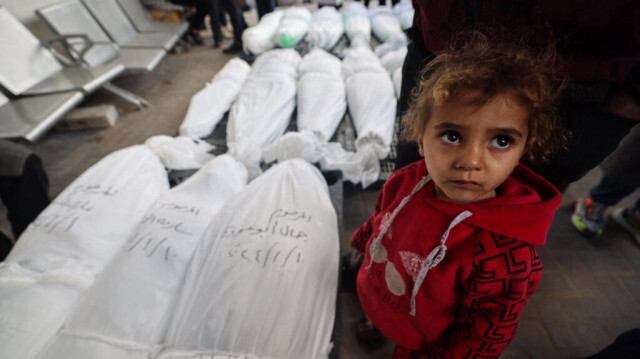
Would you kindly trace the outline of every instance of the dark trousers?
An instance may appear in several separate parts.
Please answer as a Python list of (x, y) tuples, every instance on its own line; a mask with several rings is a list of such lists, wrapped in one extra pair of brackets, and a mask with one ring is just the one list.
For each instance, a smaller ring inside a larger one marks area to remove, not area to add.
[[(218, 13), (221, 13), (222, 11), (226, 12), (229, 16), (230, 21), (233, 28), (234, 43), (242, 43), (242, 34), (247, 25), (244, 19), (242, 11), (238, 2), (238, 0), (219, 0), (219, 6)], [(217, 27), (220, 29), (220, 22)]]
[[(0, 197), (7, 210), (8, 219), (11, 224), (12, 233), (14, 238), (17, 239), (27, 227), (50, 202), (48, 195), (48, 179), (41, 162), (37, 156), (31, 155), (25, 161), (22, 174), (18, 176), (0, 176)], [(11, 248), (11, 240), (6, 236), (0, 234), (0, 260), (4, 259)]]
[[(385, 6), (386, 4), (386, 0), (379, 0), (378, 2), (380, 6)], [(391, 5), (393, 6), (400, 2), (400, 0), (391, 0)], [(370, 0), (364, 0), (364, 3), (365, 7), (368, 7), (370, 2)]]
[(258, 15), (258, 19), (262, 18), (265, 14), (272, 12), (275, 8), (275, 0), (256, 0), (256, 6)]
[[(610, 206), (615, 205), (628, 195), (635, 191), (637, 187), (629, 185), (619, 182), (612, 178), (606, 175), (604, 175), (596, 186), (590, 189), (590, 197), (596, 201)], [(640, 199), (636, 205), (636, 206), (640, 205)]]
[(223, 38), (221, 26), (221, 21), (222, 11), (226, 12), (229, 16), (232, 25), (234, 30), (234, 42), (241, 43), (242, 34), (243, 30), (247, 27), (241, 10), (237, 0), (171, 0), (172, 3), (184, 6), (194, 6), (197, 10), (187, 20), (192, 28), (197, 28), (204, 20), (207, 15), (209, 15), (209, 23), (212, 31), (213, 41), (217, 43), (222, 42)]

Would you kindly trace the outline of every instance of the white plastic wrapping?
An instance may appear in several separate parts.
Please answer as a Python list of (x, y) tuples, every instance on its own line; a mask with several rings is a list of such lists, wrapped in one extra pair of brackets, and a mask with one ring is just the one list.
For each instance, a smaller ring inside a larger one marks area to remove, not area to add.
[(330, 200), (327, 185), (319, 171), (307, 162), (297, 159), (277, 164), (252, 182), (232, 200), (212, 221), (195, 252), (166, 340), (167, 350), (158, 357), (164, 359), (209, 358), (215, 355), (235, 355), (260, 358), (307, 359), (327, 358), (331, 348), (331, 335), (334, 323), (339, 261), (339, 240), (336, 214)]
[(367, 143), (375, 143), (377, 156), (381, 159), (387, 156), (390, 149), (395, 121), (396, 101), (394, 88), (388, 73), (370, 48), (360, 47), (348, 50), (343, 62), (343, 74), (346, 84), (348, 108), (356, 131), (356, 149)]
[(396, 96), (398, 98), (400, 98), (402, 81), (402, 67), (399, 67), (394, 70), (391, 77), (392, 77), (392, 81), (394, 85)]
[(130, 232), (157, 198), (161, 194), (168, 190), (167, 174), (161, 162), (146, 146), (137, 145), (111, 153), (88, 169), (61, 192), (24, 232), (7, 258), (4, 263), (16, 263), (28, 269), (38, 272), (48, 272), (61, 268), (76, 269), (80, 272), (96, 275), (101, 271), (106, 263), (127, 239)]
[(285, 48), (293, 48), (302, 40), (307, 33), (311, 19), (311, 12), (306, 7), (298, 6), (294, 6), (286, 9), (276, 32), (276, 41), (279, 46)]
[(322, 154), (322, 147), (333, 135), (344, 116), (346, 109), (346, 95), (344, 81), (341, 74), (341, 60), (318, 47), (305, 55), (299, 65), (298, 70), (299, 75), (297, 101), (297, 121), (298, 133), (287, 133), (277, 139), (263, 151), (263, 157), (266, 162), (279, 161), (295, 158), (302, 158), (312, 163), (320, 161)]
[(302, 58), (299, 68), (299, 73), (297, 103), (297, 126), (300, 131), (310, 131), (316, 133), (323, 143), (327, 141), (333, 136), (337, 127), (343, 118), (346, 110), (346, 96), (344, 80), (341, 73), (341, 61), (336, 57), (321, 49), (314, 49)]
[(371, 24), (371, 30), (374, 36), (381, 42), (386, 42), (392, 35), (403, 32), (400, 22), (395, 14), (391, 10), (390, 8), (381, 6), (370, 9), (369, 13)]
[(312, 14), (311, 23), (308, 30), (305, 39), (311, 48), (318, 47), (328, 51), (333, 48), (344, 34), (344, 22), (341, 14), (333, 7), (327, 6), (321, 8)]
[(322, 168), (329, 170), (337, 169), (342, 170), (345, 179), (355, 183), (362, 183), (366, 187), (377, 180), (380, 172), (379, 160), (388, 156), (393, 136), (396, 112), (396, 103), (395, 90), (389, 74), (381, 64), (379, 59), (370, 48), (361, 45), (355, 48), (349, 49), (343, 61), (343, 74), (345, 78), (348, 108), (357, 135), (355, 143), (357, 155), (346, 153), (329, 148), (321, 163)]
[(209, 136), (214, 130), (216, 126), (229, 109), (236, 98), (251, 68), (247, 62), (239, 58), (235, 58), (228, 61), (216, 74), (210, 82), (206, 84), (204, 88), (194, 95), (191, 99), (185, 118), (179, 128), (179, 134), (182, 136), (187, 136), (203, 138)]
[(270, 163), (275, 161), (280, 162), (291, 159), (300, 158), (310, 163), (314, 163), (318, 162), (322, 159), (324, 150), (323, 147), (325, 144), (315, 133), (306, 131), (300, 132), (288, 132), (277, 139), (263, 150), (263, 158), (266, 163)]
[(89, 287), (121, 247), (155, 200), (169, 188), (166, 172), (160, 161), (146, 146), (138, 145), (114, 152), (94, 164), (62, 191), (55, 199), (36, 219), (21, 236), (0, 269), (0, 358), (33, 358), (46, 342), (60, 327), (83, 290)]
[(159, 198), (148, 212), (120, 251), (91, 288), (85, 294), (66, 322), (64, 327), (45, 348), (40, 354), (39, 359), (75, 359), (148, 358), (156, 355), (160, 350), (194, 250), (211, 219), (227, 201), (244, 187), (247, 181), (247, 173), (243, 165), (228, 155), (221, 155), (212, 160), (185, 181)]
[(40, 274), (28, 271), (16, 265), (4, 266), (0, 271), (0, 358), (19, 358), (28, 359), (35, 358), (38, 352), (62, 325), (66, 317), (80, 296), (87, 283), (81, 283), (74, 285), (57, 281), (49, 281)]
[(380, 59), (389, 52), (396, 50), (402, 47), (408, 47), (408, 39), (406, 35), (402, 32), (400, 33), (396, 33), (389, 37), (389, 39), (375, 48), (375, 53)]
[(259, 56), (252, 65), (252, 69), (229, 113), (226, 139), (230, 154), (242, 161), (247, 167), (252, 178), (259, 173), (259, 162), (262, 156), (262, 149), (284, 133), (289, 123), (296, 104), (297, 78), (297, 67), (301, 60), (300, 56), (294, 49), (273, 49)]
[(198, 169), (215, 156), (209, 152), (215, 148), (210, 144), (197, 138), (182, 136), (174, 137), (163, 135), (158, 135), (151, 137), (145, 141), (145, 145), (150, 148), (152, 152), (158, 156), (166, 168), (172, 170), (181, 170)]
[(371, 35), (371, 22), (369, 18), (367, 9), (361, 2), (352, 2), (347, 5), (342, 13), (344, 21), (345, 33), (350, 41), (359, 35), (363, 36), (366, 41), (370, 41)]
[(350, 113), (353, 121), (357, 136), (355, 144), (357, 149), (367, 145), (373, 145), (380, 160), (387, 157), (393, 137), (396, 111), (396, 103), (395, 90), (389, 74), (385, 72), (361, 72), (353, 75), (346, 80), (347, 98)]
[(414, 15), (415, 11), (411, 2), (402, 1), (394, 5), (392, 9), (393, 13), (395, 14), (399, 21), (403, 30), (406, 30), (412, 27)]
[(342, 61), (342, 73), (345, 80), (356, 73), (369, 72), (385, 72), (384, 68), (381, 64), (380, 60), (371, 49), (371, 47), (367, 44), (356, 43), (358, 46), (352, 47), (345, 51), (346, 55)]
[(274, 41), (275, 36), (284, 12), (277, 9), (264, 15), (257, 24), (244, 30), (242, 35), (243, 45), (243, 52), (251, 54), (258, 55), (274, 48), (276, 44)]
[(380, 60), (383, 66), (390, 74), (398, 68), (402, 67), (406, 56), (408, 51), (407, 47), (401, 47), (397, 49), (389, 52), (382, 56)]

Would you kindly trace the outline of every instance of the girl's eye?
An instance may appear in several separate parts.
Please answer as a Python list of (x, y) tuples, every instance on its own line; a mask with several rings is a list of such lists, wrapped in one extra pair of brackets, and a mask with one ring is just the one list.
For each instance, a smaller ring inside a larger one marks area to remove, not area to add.
[(491, 142), (491, 146), (492, 146), (499, 149), (506, 149), (513, 143), (513, 139), (509, 136), (501, 135), (494, 138), (493, 138)]
[(460, 136), (457, 132), (453, 131), (446, 131), (440, 135), (440, 138), (446, 143), (459, 143), (460, 141)]

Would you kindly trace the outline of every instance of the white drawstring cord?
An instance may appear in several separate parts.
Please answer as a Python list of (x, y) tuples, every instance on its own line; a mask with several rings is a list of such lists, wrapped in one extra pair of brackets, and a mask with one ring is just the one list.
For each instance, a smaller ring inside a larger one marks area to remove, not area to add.
[(439, 245), (434, 248), (427, 257), (420, 270), (413, 288), (410, 303), (411, 308), (410, 313), (411, 316), (415, 316), (416, 312), (416, 307), (415, 298), (421, 285), (426, 277), (429, 270), (435, 267), (444, 259), (447, 248), (445, 244), (451, 229), (472, 215), (471, 211), (465, 210), (456, 216), (452, 221), (447, 229), (443, 234)]
[(370, 269), (373, 263), (373, 258), (380, 245), (382, 238), (386, 235), (390, 228), (391, 224), (395, 218), (397, 214), (408, 202), (419, 190), (431, 180), (430, 176), (424, 176), (421, 180), (414, 188), (410, 194), (402, 199), (399, 205), (392, 211), (391, 216), (387, 212), (383, 217), (380, 230), (378, 235), (371, 244), (369, 252), (370, 254), (370, 261), (366, 268), (366, 269)]

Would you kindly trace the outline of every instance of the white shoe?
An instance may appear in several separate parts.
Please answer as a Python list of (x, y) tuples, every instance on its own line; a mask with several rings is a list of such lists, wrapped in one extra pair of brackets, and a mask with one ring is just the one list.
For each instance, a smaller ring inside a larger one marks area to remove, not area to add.
[(636, 242), (640, 246), (640, 218), (633, 218), (630, 209), (623, 208), (619, 208), (614, 211), (611, 215), (612, 219), (619, 225), (628, 231), (634, 238)]

